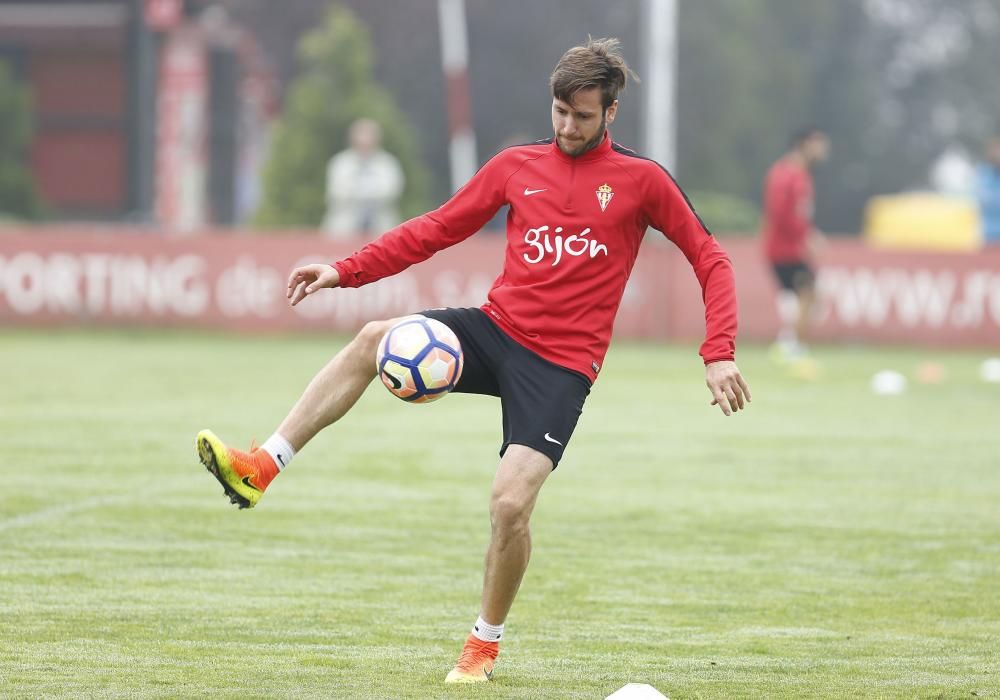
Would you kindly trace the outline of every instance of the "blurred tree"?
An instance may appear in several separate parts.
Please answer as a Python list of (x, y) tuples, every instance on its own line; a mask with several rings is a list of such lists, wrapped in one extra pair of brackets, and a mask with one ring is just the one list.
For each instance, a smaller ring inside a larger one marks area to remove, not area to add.
[[(548, 81), (550, 71), (566, 49), (587, 39), (587, 35), (621, 37), (629, 62), (638, 61), (639, 0), (547, 0), (543, 4), (533, 0), (466, 0), (470, 49), (469, 79), (478, 160), (483, 163), (518, 134), (532, 140), (551, 136)], [(418, 130), (423, 160), (434, 175), (427, 184), (433, 201), (443, 201), (450, 193), (445, 84), (441, 66), (437, 4), (432, 0), (402, 3), (395, 0), (341, 0), (369, 27), (379, 60), (375, 68), (376, 79), (390, 90)], [(274, 0), (220, 0), (262, 40), (284, 83), (291, 83), (296, 73), (291, 39), (318, 25), (327, 0), (298, 0), (283, 5), (280, 13), (274, 12)], [(617, 141), (640, 149), (638, 134), (642, 86), (628, 89), (613, 132)]]
[(31, 141), (32, 108), (28, 90), (15, 80), (7, 63), (0, 60), (0, 218), (12, 217), (19, 218), (37, 218), (41, 213), (41, 207), (28, 164), (28, 151)]
[(270, 157), (264, 169), (264, 194), (254, 223), (259, 227), (319, 226), (325, 211), (325, 183), (326, 165), (331, 156), (347, 147), (347, 128), (356, 119), (369, 116), (383, 127), (383, 147), (399, 159), (406, 177), (406, 186), (400, 202), (400, 211), (405, 218), (416, 215), (426, 210), (426, 175), (417, 155), (413, 130), (392, 97), (374, 78), (371, 40), (367, 29), (351, 11), (338, 4), (330, 6), (322, 25), (304, 35), (298, 48), (301, 71), (286, 95), (284, 111), (275, 129)]

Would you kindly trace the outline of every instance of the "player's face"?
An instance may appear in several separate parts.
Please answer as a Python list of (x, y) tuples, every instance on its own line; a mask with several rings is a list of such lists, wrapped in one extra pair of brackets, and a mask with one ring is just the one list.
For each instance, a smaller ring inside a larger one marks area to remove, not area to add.
[(805, 144), (806, 157), (810, 164), (816, 164), (824, 162), (828, 159), (830, 151), (830, 143), (825, 134), (818, 133), (807, 140)]
[(551, 114), (555, 139), (560, 149), (566, 154), (572, 157), (580, 156), (598, 145), (603, 138), (606, 127), (614, 121), (618, 104), (616, 99), (605, 112), (602, 107), (600, 88), (595, 87), (578, 91), (574, 96), (571, 104), (557, 98), (553, 99)]

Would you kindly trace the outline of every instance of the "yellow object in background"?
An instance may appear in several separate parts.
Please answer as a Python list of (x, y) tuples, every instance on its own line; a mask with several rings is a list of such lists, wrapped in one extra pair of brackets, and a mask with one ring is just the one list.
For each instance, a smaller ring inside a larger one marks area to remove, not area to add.
[(878, 196), (871, 199), (866, 208), (863, 234), (866, 241), (874, 247), (901, 249), (967, 251), (978, 250), (982, 244), (980, 218), (975, 199), (920, 192), (895, 195)]

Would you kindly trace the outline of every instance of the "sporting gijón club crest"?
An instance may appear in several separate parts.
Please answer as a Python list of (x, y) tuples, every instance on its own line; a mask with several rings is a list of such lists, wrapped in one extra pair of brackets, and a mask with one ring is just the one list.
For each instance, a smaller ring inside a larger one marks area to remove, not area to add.
[(597, 198), (602, 210), (602, 212), (605, 211), (614, 195), (613, 189), (606, 183), (600, 186), (596, 191)]

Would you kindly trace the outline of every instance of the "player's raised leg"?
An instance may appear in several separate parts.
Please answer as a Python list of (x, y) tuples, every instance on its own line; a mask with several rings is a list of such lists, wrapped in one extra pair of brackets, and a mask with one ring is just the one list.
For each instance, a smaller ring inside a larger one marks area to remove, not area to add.
[(504, 624), (529, 562), (531, 547), (529, 523), (541, 486), (552, 470), (553, 462), (549, 457), (527, 446), (514, 444), (509, 446), (502, 459), (493, 484), (490, 502), (491, 538), (486, 557), (484, 581), (480, 615), (455, 667), (446, 677), (446, 683), (472, 683), (491, 680)]
[(343, 417), (358, 400), (376, 374), (376, 350), (382, 335), (400, 319), (369, 322), (313, 379), (276, 432), (259, 448), (254, 446), (247, 452), (228, 447), (209, 430), (203, 430), (197, 436), (196, 445), (201, 462), (219, 481), (230, 500), (241, 508), (254, 507), (272, 480), (319, 431)]

